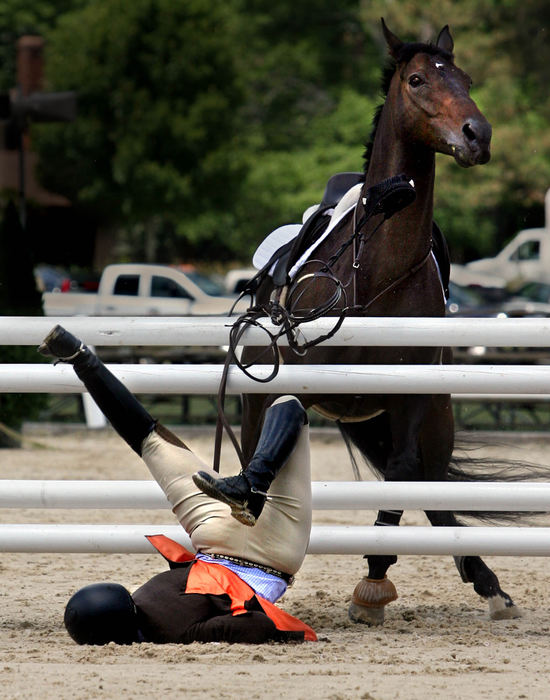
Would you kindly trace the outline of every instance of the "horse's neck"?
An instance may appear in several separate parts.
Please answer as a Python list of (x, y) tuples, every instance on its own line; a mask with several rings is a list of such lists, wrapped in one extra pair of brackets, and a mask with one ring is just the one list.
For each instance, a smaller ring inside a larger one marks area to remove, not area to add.
[(394, 137), (395, 132), (391, 130), (391, 126), (381, 123), (378, 128), (366, 178), (365, 188), (374, 185), (389, 177), (403, 173), (414, 182), (416, 193), (415, 201), (384, 224), (377, 236), (377, 247), (380, 252), (380, 259), (385, 260), (384, 269), (393, 277), (414, 266), (429, 252), (431, 245), (433, 210), (433, 195), (435, 172), (435, 155), (431, 150), (402, 141)]
[(409, 212), (413, 210), (422, 215), (421, 219), (433, 217), (433, 192), (435, 172), (435, 157), (432, 151), (420, 147), (416, 147), (398, 142), (394, 142), (390, 145), (385, 145), (381, 142), (380, 155), (374, 148), (366, 178), (366, 188), (374, 185), (389, 177), (403, 173), (410, 179), (414, 181), (414, 185), (417, 195), (414, 203), (408, 208)]

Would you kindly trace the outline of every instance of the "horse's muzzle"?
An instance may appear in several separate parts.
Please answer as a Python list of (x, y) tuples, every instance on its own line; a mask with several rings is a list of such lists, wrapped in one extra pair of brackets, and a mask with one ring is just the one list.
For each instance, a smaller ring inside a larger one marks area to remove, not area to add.
[(460, 142), (451, 147), (452, 153), (457, 163), (463, 167), (470, 167), (476, 165), (487, 163), (490, 159), (490, 145), (492, 133), (491, 125), (485, 119), (473, 118), (468, 120), (463, 124)]

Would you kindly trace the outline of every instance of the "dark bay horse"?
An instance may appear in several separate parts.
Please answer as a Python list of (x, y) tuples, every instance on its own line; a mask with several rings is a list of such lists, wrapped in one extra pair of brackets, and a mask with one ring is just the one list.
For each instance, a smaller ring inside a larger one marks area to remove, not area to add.
[[(295, 314), (317, 308), (335, 292), (335, 278), (341, 282), (342, 300), (329, 311), (333, 316), (345, 309), (348, 316), (444, 317), (445, 302), (437, 267), (432, 254), (433, 201), (436, 152), (451, 155), (462, 168), (487, 163), (490, 157), (491, 126), (469, 95), (471, 78), (453, 63), (453, 40), (447, 26), (441, 31), (435, 44), (403, 43), (381, 21), (392, 62), (385, 75), (385, 101), (376, 116), (371, 140), (366, 153), (365, 179), (357, 209), (370, 187), (401, 173), (414, 182), (416, 197), (413, 203), (386, 220), (369, 219), (356, 230), (358, 215), (345, 217), (294, 278), (287, 295)], [(298, 396), (303, 404), (338, 422), (342, 433), (357, 446), (373, 468), (387, 480), (447, 480), (454, 443), (454, 425), (449, 395), (305, 395)], [(280, 349), (284, 363), (331, 364), (434, 364), (452, 361), (448, 349), (422, 347), (332, 348), (320, 344), (301, 356), (284, 347)], [(383, 621), (384, 605), (397, 596), (385, 573), (397, 556), (368, 555), (368, 575), (357, 585), (349, 613), (352, 620), (377, 625)], [(454, 557), (462, 580), (473, 583), (475, 591), (488, 601), (491, 618), (518, 617), (519, 612), (509, 596), (501, 590), (497, 577), (478, 556)], [(243, 397), (242, 446), (245, 460), (253, 453), (267, 396), (252, 394)], [(453, 513), (432, 511), (426, 513), (431, 525), (454, 526), (459, 524)], [(257, 304), (267, 306), (274, 287), (268, 277), (257, 290)], [(380, 511), (376, 525), (398, 525), (402, 512)], [(245, 348), (243, 360), (251, 361), (258, 348)], [(338, 257), (344, 242), (354, 240)]]

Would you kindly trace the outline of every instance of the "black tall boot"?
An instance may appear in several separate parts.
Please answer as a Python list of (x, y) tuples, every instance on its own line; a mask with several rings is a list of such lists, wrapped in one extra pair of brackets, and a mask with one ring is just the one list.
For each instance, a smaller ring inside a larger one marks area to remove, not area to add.
[(239, 475), (222, 478), (216, 478), (201, 470), (193, 475), (194, 483), (206, 494), (231, 506), (231, 513), (239, 522), (252, 527), (263, 510), (269, 488), (279, 471), (286, 463), (295, 447), (302, 428), (307, 422), (307, 414), (298, 400), (294, 399), (273, 405), (266, 412), (264, 423), (256, 450), (249, 464)]
[(156, 422), (133, 395), (105, 366), (98, 357), (77, 338), (58, 324), (52, 330), (37, 349), (44, 356), (53, 357), (62, 362), (72, 364), (77, 375), (113, 427), (137, 454), (141, 456), (141, 446), (144, 440), (155, 427)]

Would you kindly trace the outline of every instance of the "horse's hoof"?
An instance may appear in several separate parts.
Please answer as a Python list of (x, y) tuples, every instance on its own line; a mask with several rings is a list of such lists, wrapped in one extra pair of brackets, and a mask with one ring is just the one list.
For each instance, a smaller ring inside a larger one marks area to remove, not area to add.
[(372, 626), (383, 625), (385, 615), (384, 611), (384, 607), (368, 607), (359, 605), (355, 603), (351, 603), (348, 610), (348, 615), (350, 620), (356, 623), (366, 624)]
[(384, 618), (384, 607), (398, 597), (394, 584), (386, 577), (383, 579), (371, 579), (364, 576), (356, 586), (352, 596), (352, 602), (349, 609), (348, 614), (352, 621), (373, 625), (379, 625), (383, 624)]
[(488, 598), (490, 619), (494, 620), (513, 619), (521, 617), (523, 614), (521, 610), (516, 606), (510, 598), (505, 598), (499, 595)]

